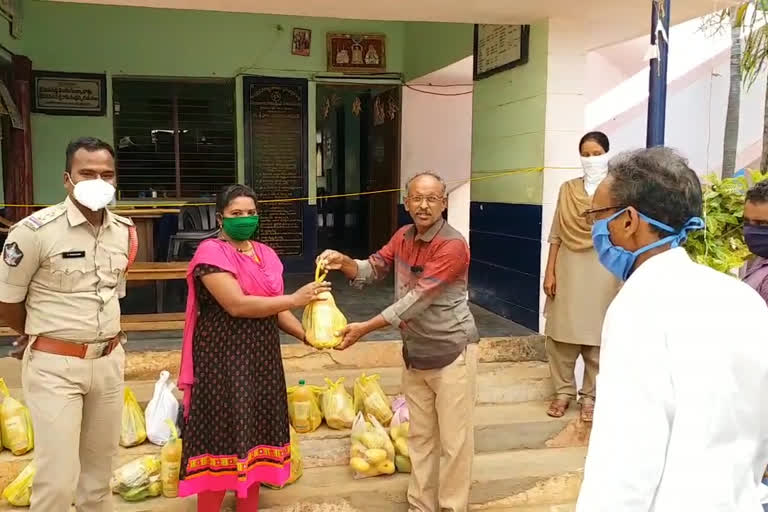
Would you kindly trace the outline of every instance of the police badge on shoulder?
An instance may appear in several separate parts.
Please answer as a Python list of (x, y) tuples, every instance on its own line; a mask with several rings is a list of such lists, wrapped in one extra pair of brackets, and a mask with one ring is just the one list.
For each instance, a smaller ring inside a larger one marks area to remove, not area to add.
[(6, 244), (3, 249), (3, 260), (5, 264), (11, 267), (17, 267), (23, 259), (24, 255), (16, 242), (12, 242)]

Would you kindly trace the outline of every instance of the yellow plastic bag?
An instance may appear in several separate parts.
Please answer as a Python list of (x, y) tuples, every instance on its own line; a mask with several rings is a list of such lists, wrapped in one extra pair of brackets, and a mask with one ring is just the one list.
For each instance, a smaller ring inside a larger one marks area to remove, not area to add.
[[(319, 300), (311, 302), (305, 307), (302, 317), (302, 323), (306, 336), (307, 342), (312, 346), (319, 349), (328, 349), (338, 346), (343, 340), (342, 332), (347, 324), (346, 318), (336, 305), (334, 298), (330, 292), (323, 292), (318, 296)], [(315, 272), (315, 282), (323, 282), (328, 275), (322, 266), (318, 265)]]
[(386, 431), (373, 415), (368, 415), (368, 422), (362, 412), (358, 414), (353, 425), (351, 437), (350, 464), (355, 479), (369, 478), (381, 475), (390, 475), (396, 472), (395, 461), (395, 449)]
[(161, 464), (160, 481), (162, 485), (162, 494), (167, 498), (175, 498), (178, 494), (179, 476), (182, 457), (182, 440), (178, 437), (178, 433), (175, 423), (169, 419), (166, 419), (166, 423), (169, 427), (171, 434), (170, 440), (165, 444), (161, 450)]
[(293, 386), (287, 389), (288, 401), (288, 408), (291, 425), (300, 433), (308, 433), (316, 430), (322, 422), (323, 417), (319, 407), (318, 396), (321, 390), (315, 386), (310, 386), (306, 385), (304, 380), (301, 380), (298, 386)]
[(36, 470), (34, 462), (30, 462), (22, 471), (2, 492), (2, 496), (10, 505), (18, 507), (29, 507), (31, 499), (32, 486)]
[(130, 388), (126, 386), (124, 390), (124, 406), (122, 410), (122, 420), (120, 440), (120, 445), (124, 447), (131, 447), (139, 445), (145, 442), (147, 437), (144, 414), (136, 399), (134, 394)]
[(290, 446), (291, 468), (290, 477), (284, 485), (279, 487), (264, 483), (263, 486), (272, 489), (281, 489), (288, 485), (295, 483), (303, 474), (303, 461), (299, 441), (299, 435), (292, 426), (289, 426), (290, 430)]
[(379, 423), (385, 426), (391, 421), (393, 414), (389, 404), (389, 400), (379, 384), (380, 375), (374, 375), (368, 376), (364, 373), (354, 381), (354, 406), (357, 413), (362, 412), (374, 416)]
[(14, 455), (19, 456), (31, 451), (34, 447), (34, 432), (29, 410), (19, 401), (11, 397), (4, 380), (0, 378), (0, 429), (0, 435), (3, 445), (10, 450)]
[(398, 472), (405, 473), (411, 473), (411, 462), (409, 452), (408, 440), (410, 427), (408, 406), (404, 397), (398, 397), (393, 403), (394, 416), (391, 422), (390, 435), (396, 452), (395, 461), (395, 465)]
[(323, 391), (321, 397), (321, 408), (327, 424), (331, 429), (342, 430), (351, 428), (355, 418), (355, 413), (353, 399), (344, 386), (344, 378), (338, 379), (335, 383), (326, 378), (327, 387)]
[(110, 484), (113, 492), (117, 493), (126, 501), (133, 502), (142, 500), (151, 497), (159, 496), (162, 492), (162, 484), (160, 477), (162, 464), (159, 456), (147, 455), (124, 465), (114, 471)]

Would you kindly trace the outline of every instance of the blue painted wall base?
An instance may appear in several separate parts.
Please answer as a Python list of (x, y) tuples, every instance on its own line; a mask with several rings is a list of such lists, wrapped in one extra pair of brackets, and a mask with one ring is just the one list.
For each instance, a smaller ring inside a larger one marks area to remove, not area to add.
[(538, 205), (472, 202), (470, 208), (470, 241), (471, 255), (470, 278), (470, 300), (486, 309), (535, 331), (539, 330), (539, 303), (542, 207)]

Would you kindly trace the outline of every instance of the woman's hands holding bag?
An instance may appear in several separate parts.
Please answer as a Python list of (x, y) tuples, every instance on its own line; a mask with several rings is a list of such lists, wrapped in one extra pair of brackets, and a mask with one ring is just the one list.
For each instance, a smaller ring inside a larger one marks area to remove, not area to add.
[(331, 283), (325, 281), (317, 282), (312, 282), (305, 285), (292, 294), (293, 301), (296, 308), (305, 306), (311, 302), (318, 300), (326, 300), (319, 295), (325, 292), (330, 292), (331, 288)]

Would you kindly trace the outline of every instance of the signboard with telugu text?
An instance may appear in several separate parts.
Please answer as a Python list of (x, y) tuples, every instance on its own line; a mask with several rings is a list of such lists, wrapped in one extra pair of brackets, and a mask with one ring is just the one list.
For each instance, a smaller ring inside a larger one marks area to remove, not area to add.
[(66, 73), (55, 72), (33, 71), (32, 112), (55, 115), (80, 116), (104, 116), (106, 112), (106, 76), (101, 74)]

